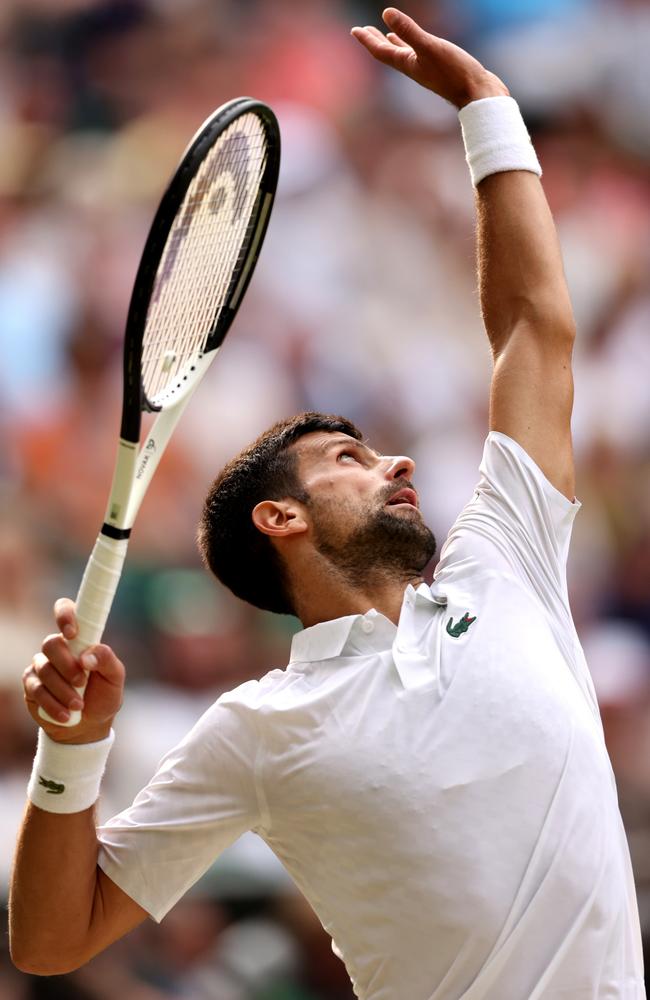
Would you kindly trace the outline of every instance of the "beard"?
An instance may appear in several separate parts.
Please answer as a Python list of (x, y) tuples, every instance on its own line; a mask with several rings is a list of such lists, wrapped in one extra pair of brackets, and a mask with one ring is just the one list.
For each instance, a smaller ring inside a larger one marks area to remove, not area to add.
[(340, 509), (326, 517), (322, 512), (313, 518), (314, 539), (317, 550), (340, 572), (353, 587), (360, 588), (377, 578), (395, 578), (407, 582), (419, 576), (435, 554), (437, 546), (433, 533), (423, 522), (419, 513), (393, 513), (383, 506), (370, 512), (364, 524), (347, 531)]

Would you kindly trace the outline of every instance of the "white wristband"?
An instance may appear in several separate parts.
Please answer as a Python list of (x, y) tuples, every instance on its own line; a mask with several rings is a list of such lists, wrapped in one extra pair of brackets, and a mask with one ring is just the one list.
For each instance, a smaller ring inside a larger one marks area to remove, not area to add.
[(92, 806), (98, 799), (100, 785), (107, 759), (115, 737), (113, 731), (103, 740), (86, 744), (61, 744), (52, 739), (40, 728), (36, 755), (27, 791), (28, 797), (33, 804), (46, 811), (60, 814), (80, 812)]
[(475, 188), (487, 175), (507, 171), (524, 170), (541, 176), (542, 171), (517, 103), (512, 97), (501, 96), (481, 99), (468, 104), (459, 111), (467, 162), (470, 170), (472, 182)]

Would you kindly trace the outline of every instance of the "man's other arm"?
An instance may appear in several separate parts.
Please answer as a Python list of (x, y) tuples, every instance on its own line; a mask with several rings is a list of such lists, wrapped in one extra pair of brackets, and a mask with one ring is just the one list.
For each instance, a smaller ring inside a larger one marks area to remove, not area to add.
[(10, 897), (10, 946), (13, 963), (22, 971), (39, 975), (54, 975), (73, 971), (143, 921), (149, 915), (113, 882), (97, 865), (98, 842), (96, 837), (94, 807), (79, 813), (60, 815), (44, 811), (28, 802), (17, 845)]
[[(42, 809), (29, 802), (18, 838), (9, 902), (11, 956), (16, 966), (26, 972), (47, 975), (66, 973), (78, 967), (141, 922), (148, 914), (97, 867), (98, 844), (93, 807), (67, 814), (56, 814)], [(86, 690), (82, 722), (70, 730), (43, 721), (37, 711), (42, 705), (53, 718), (66, 710), (77, 695), (72, 684), (78, 683), (79, 663), (72, 656), (61, 633), (71, 627), (75, 633), (74, 605), (69, 601), (59, 601), (55, 610), (59, 634), (46, 638), (42, 650), (24, 676), (25, 697), (30, 714), (55, 740), (72, 744), (91, 743), (105, 738), (122, 700), (124, 668), (107, 645), (94, 648), (95, 660)]]
[[(574, 476), (570, 429), (573, 389), (571, 366), (574, 325), (554, 224), (538, 176), (522, 169), (488, 175), (477, 187), (479, 282), (482, 312), (495, 363), (491, 390), (490, 429), (503, 432), (520, 443), (554, 486), (572, 500), (574, 496)], [(377, 59), (461, 108), (476, 100), (509, 95), (505, 85), (462, 48), (426, 32), (410, 18), (394, 8), (386, 8), (383, 18), (390, 30), (386, 36), (373, 27), (352, 29), (356, 38)]]

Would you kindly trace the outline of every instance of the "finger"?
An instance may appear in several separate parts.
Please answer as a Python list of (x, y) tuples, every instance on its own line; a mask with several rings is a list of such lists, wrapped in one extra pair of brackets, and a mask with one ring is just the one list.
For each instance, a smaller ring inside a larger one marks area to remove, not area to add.
[(419, 26), (412, 18), (395, 8), (389, 7), (384, 10), (382, 17), (388, 28), (401, 39), (414, 49), (421, 48), (431, 42), (433, 37)]
[(359, 28), (353, 28), (351, 33), (370, 53), (374, 58), (383, 63), (403, 72), (407, 72), (409, 62), (412, 57), (412, 51), (407, 47), (401, 47), (390, 43), (382, 33), (369, 27)]
[(396, 34), (393, 32), (388, 32), (385, 37), (393, 44), (399, 47), (406, 48), (410, 49), (412, 51), (411, 47), (405, 42)]
[[(361, 27), (357, 26), (352, 28), (350, 33), (365, 46), (368, 39), (372, 37), (375, 29), (370, 26)], [(383, 40), (383, 35), (380, 36)]]
[(379, 42), (385, 42), (387, 37), (381, 30), (374, 26), (368, 24), (363, 30), (374, 36)]
[(73, 710), (83, 708), (83, 701), (72, 685), (66, 681), (44, 654), (37, 654), (33, 662), (33, 673), (46, 691), (62, 706)]
[(56, 601), (54, 607), (54, 613), (57, 626), (66, 639), (71, 639), (75, 637), (77, 633), (77, 623), (75, 611), (75, 603), (71, 600), (67, 598), (61, 598)]
[(54, 634), (46, 637), (42, 645), (41, 650), (45, 657), (62, 676), (66, 680), (74, 686), (79, 686), (85, 682), (85, 675), (78, 662), (72, 653), (67, 643), (61, 634)]
[(411, 47), (394, 33), (392, 31), (385, 34), (379, 29), (373, 26), (366, 26), (365, 30), (371, 34), (380, 42), (385, 42), (387, 41), (399, 48), (404, 48), (411, 52), (413, 51)]
[(38, 711), (41, 707), (51, 718), (64, 723), (70, 718), (70, 713), (67, 707), (58, 700), (47, 688), (35, 672), (35, 665), (34, 663), (24, 672), (23, 681), (25, 700), (33, 715), (38, 720)]
[(106, 720), (113, 716), (119, 709), (123, 699), (125, 672), (123, 665), (108, 646), (98, 645), (90, 648), (82, 654), (81, 661), (89, 670), (88, 685), (84, 695), (84, 716), (87, 720), (100, 719)]
[(109, 646), (99, 644), (86, 649), (81, 657), (81, 664), (88, 672), (100, 675), (103, 680), (109, 684), (121, 688), (124, 682), (125, 672), (124, 666)]

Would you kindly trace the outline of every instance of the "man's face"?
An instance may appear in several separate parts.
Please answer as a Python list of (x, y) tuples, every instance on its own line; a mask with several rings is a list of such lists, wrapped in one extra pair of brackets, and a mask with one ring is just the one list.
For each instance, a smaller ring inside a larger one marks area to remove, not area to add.
[(316, 548), (358, 585), (372, 569), (397, 573), (408, 579), (418, 576), (435, 553), (436, 545), (433, 534), (423, 521), (416, 492), (411, 481), (415, 466), (412, 460), (404, 456), (382, 456), (364, 444), (343, 433), (318, 431), (303, 436), (292, 447), (298, 458), (298, 471), (301, 482), (309, 497), (306, 507)]

